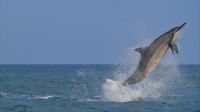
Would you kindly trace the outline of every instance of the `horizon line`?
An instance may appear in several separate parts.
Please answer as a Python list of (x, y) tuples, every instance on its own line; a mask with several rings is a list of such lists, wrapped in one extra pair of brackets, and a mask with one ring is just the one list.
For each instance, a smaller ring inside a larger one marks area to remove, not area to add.
[[(116, 64), (110, 64), (112, 63), (106, 64), (107, 63), (103, 64), (101, 64), (95, 63), (97, 64), (93, 63), (89, 63), (87, 64), (85, 63), (86, 64), (82, 63), (77, 64), (79, 63), (75, 64), (77, 63), (71, 64), (58, 64), (60, 63), (52, 64), (40, 64), (34, 63), (36, 64), (31, 63), (29, 64), (0, 64), (1, 65), (136, 65), (134, 64), (118, 64), (114, 63)], [(200, 65), (200, 64), (192, 64), (190, 63), (186, 64), (182, 63), (184, 64), (176, 64), (175, 62), (175, 65)], [(172, 65), (170, 64), (158, 64), (161, 65)]]

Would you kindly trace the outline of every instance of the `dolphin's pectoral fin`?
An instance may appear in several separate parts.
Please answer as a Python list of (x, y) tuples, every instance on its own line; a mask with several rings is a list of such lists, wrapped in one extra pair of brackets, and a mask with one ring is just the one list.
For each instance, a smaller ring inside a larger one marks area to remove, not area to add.
[(147, 47), (143, 48), (136, 48), (135, 51), (139, 52), (141, 55), (145, 53), (146, 53), (147, 49), (149, 48)]
[(176, 44), (173, 44), (173, 45), (169, 43), (169, 46), (173, 53), (174, 55), (174, 51), (178, 54), (179, 53), (178, 48)]
[(173, 55), (174, 53), (174, 51), (171, 44), (169, 42), (169, 46), (172, 51)]
[(172, 46), (176, 53), (178, 54), (179, 53), (178, 48), (176, 44), (175, 44)]

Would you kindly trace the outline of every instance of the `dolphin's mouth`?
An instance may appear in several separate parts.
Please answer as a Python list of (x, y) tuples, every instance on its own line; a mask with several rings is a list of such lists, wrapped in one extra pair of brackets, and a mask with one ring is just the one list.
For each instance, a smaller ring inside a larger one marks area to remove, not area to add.
[(186, 24), (185, 22), (180, 26), (178, 27), (177, 31), (181, 30)]

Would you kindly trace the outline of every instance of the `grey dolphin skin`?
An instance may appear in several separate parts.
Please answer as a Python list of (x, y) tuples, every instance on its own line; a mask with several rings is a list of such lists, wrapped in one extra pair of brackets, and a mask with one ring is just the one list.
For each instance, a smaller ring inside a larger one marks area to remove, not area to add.
[(135, 72), (126, 80), (121, 84), (126, 85), (128, 85), (135, 84), (140, 82), (149, 74), (155, 69), (161, 60), (164, 55), (165, 55), (169, 48), (172, 50), (173, 54), (176, 53), (178, 54), (179, 53), (178, 48), (175, 42), (179, 36), (180, 32), (180, 30), (187, 24), (185, 23), (184, 23), (180, 26), (178, 26), (173, 28), (167, 32), (163, 34), (154, 40), (149, 46), (141, 48), (136, 48), (135, 51), (139, 52), (141, 56), (139, 64)]

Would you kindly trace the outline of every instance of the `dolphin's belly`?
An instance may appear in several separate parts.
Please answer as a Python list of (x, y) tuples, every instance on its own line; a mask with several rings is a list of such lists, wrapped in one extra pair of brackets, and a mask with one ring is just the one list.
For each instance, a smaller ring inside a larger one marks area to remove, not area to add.
[(168, 45), (166, 44), (167, 45), (160, 46), (153, 54), (150, 58), (149, 57), (148, 63), (144, 72), (145, 75), (147, 75), (155, 69), (160, 62), (162, 58), (166, 53), (168, 49)]

